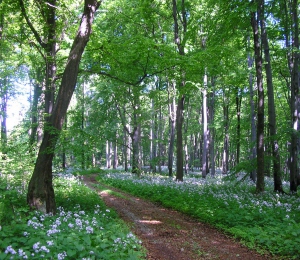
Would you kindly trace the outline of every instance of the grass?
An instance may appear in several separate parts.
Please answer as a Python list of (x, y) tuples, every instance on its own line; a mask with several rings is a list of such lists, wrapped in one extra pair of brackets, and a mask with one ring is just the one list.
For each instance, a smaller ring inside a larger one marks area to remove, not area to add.
[(106, 207), (97, 194), (81, 184), (78, 179), (72, 175), (56, 175), (54, 182), (58, 212), (55, 216), (47, 215), (41, 213), (37, 211), (30, 212), (26, 204), (26, 186), (22, 185), (18, 174), (11, 175), (6, 173), (0, 175), (0, 259), (68, 259), (145, 259), (145, 253), (140, 241), (132, 234), (127, 226), (117, 217), (116, 213)]
[[(145, 198), (182, 212), (194, 217), (200, 220), (211, 224), (239, 239), (249, 247), (257, 250), (262, 253), (266, 251), (274, 255), (280, 256), (284, 259), (300, 259), (300, 200), (299, 196), (294, 196), (274, 193), (272, 180), (266, 178), (266, 191), (258, 196), (255, 192), (255, 185), (250, 181), (239, 182), (238, 180), (230, 180), (219, 175), (214, 178), (209, 178), (205, 179), (192, 177), (185, 177), (184, 182), (176, 182), (168, 177), (148, 175), (138, 178), (128, 173), (109, 173), (99, 175), (99, 180), (103, 183), (119, 188), (134, 195)], [(284, 183), (286, 190), (288, 190), (288, 183)]]

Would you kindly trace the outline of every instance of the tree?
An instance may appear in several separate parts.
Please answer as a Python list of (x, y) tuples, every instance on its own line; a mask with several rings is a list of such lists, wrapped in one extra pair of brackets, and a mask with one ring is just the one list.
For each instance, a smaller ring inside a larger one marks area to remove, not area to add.
[[(86, 45), (89, 40), (93, 20), (96, 11), (100, 5), (101, 2), (93, 0), (85, 0), (84, 5), (84, 9), (79, 27), (71, 48), (67, 62), (65, 67), (55, 103), (51, 114), (46, 121), (44, 136), (41, 144), (33, 173), (29, 183), (27, 197), (27, 201), (31, 208), (35, 208), (44, 212), (56, 214), (55, 196), (52, 181), (52, 162), (54, 155), (54, 149), (59, 136), (70, 101), (76, 84), (80, 61)], [(55, 5), (51, 8), (55, 9)]]
[(207, 105), (207, 75), (204, 75), (204, 88), (202, 92), (203, 92), (203, 113), (202, 111), (203, 119), (203, 140), (202, 159), (202, 178), (206, 178), (207, 173), (208, 169), (207, 161), (208, 147), (208, 123), (207, 116), (208, 112)]
[(292, 41), (293, 45), (292, 58), (290, 61), (290, 66), (292, 74), (291, 77), (291, 112), (292, 122), (291, 139), (290, 162), (290, 191), (293, 193), (297, 192), (297, 188), (300, 183), (300, 179), (298, 165), (298, 139), (298, 128), (299, 112), (298, 110), (300, 105), (299, 86), (300, 82), (299, 75), (299, 63), (300, 59), (299, 48), (299, 26), (298, 11), (299, 7), (298, 4), (298, 0), (293, 0), (291, 4), (292, 24)]
[(251, 23), (253, 31), (254, 46), (256, 75), (257, 85), (258, 104), (257, 107), (257, 173), (256, 192), (264, 192), (264, 97), (263, 80), (262, 67), (263, 63), (262, 62), (261, 49), (259, 29), (259, 25), (260, 17), (262, 14), (262, 0), (257, 0), (257, 12), (251, 12)]
[[(183, 68), (179, 68), (180, 77), (178, 81), (178, 92), (179, 94), (177, 103), (176, 118), (176, 132), (177, 136), (176, 145), (177, 150), (176, 151), (176, 157), (177, 161), (176, 170), (176, 181), (183, 181), (183, 124), (184, 116), (183, 114), (185, 98), (184, 89), (186, 83), (185, 80), (185, 73)], [(187, 28), (187, 16), (185, 4), (184, 0), (179, 1), (175, 0), (172, 0), (172, 12), (174, 23), (174, 41), (178, 49), (178, 53), (181, 57), (185, 55), (185, 50), (184, 52), (185, 47)], [(182, 24), (181, 31), (179, 25), (180, 20)], [(180, 8), (178, 7), (178, 3), (181, 3)]]
[(265, 10), (264, 12), (265, 1), (263, 0), (261, 6), (262, 7), (260, 21), (261, 30), (262, 44), (264, 52), (264, 61), (266, 73), (267, 88), (268, 104), (268, 114), (270, 135), (273, 160), (273, 170), (274, 186), (274, 190), (279, 192), (283, 192), (281, 177), (280, 158), (278, 141), (277, 140), (276, 117), (275, 103), (274, 99), (273, 80), (271, 64), (270, 52), (269, 47), (269, 42), (267, 32), (265, 17)]

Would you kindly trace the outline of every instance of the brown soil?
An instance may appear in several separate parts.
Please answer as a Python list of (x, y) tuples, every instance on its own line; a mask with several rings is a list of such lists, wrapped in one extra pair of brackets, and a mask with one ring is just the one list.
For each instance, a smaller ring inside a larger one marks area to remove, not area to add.
[(141, 240), (143, 245), (147, 250), (147, 259), (154, 260), (170, 260), (215, 259), (224, 259), (233, 260), (235, 259), (250, 260), (276, 259), (269, 255), (261, 255), (254, 251), (247, 248), (234, 239), (212, 227), (171, 209), (167, 209), (155, 204), (133, 196), (111, 187), (108, 189), (119, 192), (123, 197), (113, 195), (95, 188), (96, 181), (95, 175), (83, 176), (84, 183), (89, 187), (96, 190), (107, 206), (115, 210), (119, 215), (130, 227), (133, 233)]

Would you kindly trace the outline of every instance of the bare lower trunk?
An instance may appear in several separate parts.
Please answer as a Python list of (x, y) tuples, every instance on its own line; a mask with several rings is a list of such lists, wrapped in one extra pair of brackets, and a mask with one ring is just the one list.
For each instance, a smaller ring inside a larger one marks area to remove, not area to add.
[(183, 94), (180, 98), (179, 96), (178, 102), (176, 116), (176, 123), (177, 143), (177, 161), (176, 176), (176, 180), (179, 181), (183, 181), (183, 135), (182, 131), (183, 127), (183, 123), (184, 117), (183, 118), (184, 100), (185, 98)]

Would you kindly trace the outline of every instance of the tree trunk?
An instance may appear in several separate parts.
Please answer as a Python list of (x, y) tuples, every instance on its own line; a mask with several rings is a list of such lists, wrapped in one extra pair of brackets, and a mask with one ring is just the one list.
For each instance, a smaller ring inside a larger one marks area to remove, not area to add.
[(111, 142), (107, 140), (106, 143), (106, 168), (109, 169), (111, 168)]
[(271, 146), (273, 159), (273, 169), (274, 187), (274, 191), (283, 192), (282, 182), (281, 177), (281, 172), (280, 160), (279, 147), (277, 139), (276, 120), (276, 114), (274, 97), (273, 82), (272, 75), (271, 60), (270, 56), (268, 39), (266, 25), (264, 15), (264, 1), (262, 2), (263, 7), (261, 19), (262, 38), (262, 42), (264, 51), (265, 63), (266, 76), (267, 80), (268, 100), (268, 108), (269, 126)]
[(141, 127), (139, 123), (138, 124), (134, 126), (133, 132), (131, 136), (132, 142), (132, 173), (137, 174), (135, 175), (140, 176), (141, 170), (140, 150), (140, 143), (141, 131)]
[(128, 170), (128, 156), (127, 158), (128, 151), (127, 153), (128, 149), (127, 134), (126, 128), (124, 126), (123, 128), (123, 144), (124, 142), (123, 147), (123, 163), (125, 172), (129, 171)]
[(261, 1), (259, 0), (258, 7), (258, 11), (257, 13), (258, 19), (256, 19), (256, 13), (252, 11), (251, 18), (251, 23), (253, 31), (254, 42), (255, 60), (256, 73), (257, 83), (258, 104), (257, 111), (257, 174), (256, 191), (259, 193), (264, 191), (264, 93), (263, 84), (262, 65), (262, 61), (260, 41), (258, 21), (260, 20), (259, 17), (261, 13)]
[(183, 94), (178, 100), (176, 116), (176, 126), (177, 140), (176, 145), (177, 143), (177, 151), (176, 149), (177, 154), (177, 158), (176, 175), (176, 180), (179, 181), (183, 181), (183, 137), (182, 133), (183, 125), (183, 118), (184, 120), (183, 113), (185, 96)]
[(211, 166), (210, 168), (211, 176), (214, 177), (215, 175), (215, 130), (213, 126), (214, 125), (215, 101), (215, 80), (213, 76), (212, 78), (211, 84), (212, 86), (212, 90), (210, 94), (209, 95), (209, 101), (208, 105), (209, 109), (209, 125), (211, 126), (209, 132), (209, 149)]
[(38, 105), (39, 101), (42, 91), (42, 87), (40, 82), (42, 81), (42, 77), (41, 72), (39, 68), (37, 68), (36, 75), (37, 79), (36, 80), (33, 84), (33, 95), (31, 103), (31, 115), (30, 113), (31, 119), (31, 127), (29, 140), (30, 150), (32, 150), (33, 146), (37, 141), (38, 120)]
[(113, 144), (113, 169), (117, 169), (118, 165), (118, 149), (117, 142), (118, 136), (116, 131), (115, 136), (115, 142)]
[(141, 172), (141, 162), (140, 149), (141, 133), (140, 112), (140, 106), (139, 93), (137, 90), (133, 89), (134, 100), (133, 101), (133, 132), (129, 135), (131, 135), (132, 147), (132, 173), (137, 174), (135, 175), (140, 176)]
[(189, 157), (188, 140), (188, 133), (189, 121), (190, 105), (190, 99), (187, 99), (186, 105), (187, 109), (186, 116), (186, 120), (184, 122), (184, 173), (187, 174), (188, 174), (189, 168)]
[(224, 105), (223, 106), (224, 124), (224, 138), (223, 149), (222, 168), (222, 174), (227, 174), (228, 170), (229, 156), (229, 136), (228, 132), (229, 126), (229, 105), (226, 103), (229, 102), (225, 99), (228, 99), (225, 97)]
[(7, 103), (8, 99), (7, 86), (8, 86), (6, 77), (3, 78), (5, 79), (0, 79), (0, 83), (1, 99), (1, 112), (0, 110), (1, 116), (1, 145), (2, 159), (6, 159), (7, 147)]
[(56, 212), (55, 196), (52, 181), (52, 162), (54, 155), (54, 151), (55, 147), (70, 101), (76, 85), (80, 61), (84, 50), (89, 38), (94, 15), (100, 4), (101, 3), (93, 0), (85, 0), (84, 5), (84, 11), (81, 20), (80, 26), (71, 48), (67, 63), (63, 74), (61, 83), (53, 110), (51, 116), (46, 121), (45, 133), (39, 151), (33, 174), (29, 183), (27, 197), (27, 202), (31, 208), (43, 211), (43, 212), (55, 214)]
[(241, 108), (242, 96), (238, 87), (236, 90), (236, 108), (237, 118), (237, 122), (236, 135), (237, 133), (236, 142), (236, 164), (239, 164), (240, 159), (240, 155), (241, 131)]
[[(251, 133), (250, 152), (250, 159), (253, 163), (255, 159), (256, 157), (256, 144), (255, 146), (256, 140), (256, 132), (255, 113), (254, 99), (253, 82), (253, 77), (252, 72), (250, 72), (249, 77), (249, 81), (250, 107), (250, 111), (251, 129)], [(256, 182), (257, 176), (255, 167), (253, 167), (253, 169), (250, 173), (250, 177), (255, 184)], [(247, 56), (248, 61), (248, 65), (249, 71), (251, 71), (253, 64), (253, 58), (252, 58), (250, 53), (248, 53), (248, 58)], [(248, 48), (250, 48), (250, 38), (248, 35)]]
[[(180, 67), (180, 80), (182, 82), (178, 85), (179, 89), (178, 93), (179, 93), (177, 108), (176, 117), (176, 129), (177, 139), (176, 143), (177, 147), (176, 154), (177, 159), (176, 174), (176, 181), (183, 181), (183, 138), (182, 134), (184, 115), (183, 113), (185, 96), (183, 92), (183, 89), (185, 85), (185, 75), (184, 70)], [(174, 42), (178, 49), (178, 53), (181, 57), (185, 55), (185, 40), (187, 29), (187, 13), (185, 7), (185, 0), (181, 0), (181, 4), (179, 9), (177, 5), (177, 0), (172, 0), (172, 13), (174, 24)], [(181, 25), (181, 30), (179, 30), (179, 20)]]
[(172, 82), (171, 85), (172, 85), (172, 89), (168, 89), (169, 107), (169, 130), (170, 134), (168, 154), (168, 165), (169, 177), (172, 177), (173, 175), (173, 167), (174, 147), (175, 138), (176, 118), (176, 112), (175, 95), (176, 97), (175, 91), (176, 93), (175, 87), (175, 83)]
[(204, 81), (203, 100), (202, 105), (203, 111), (202, 116), (203, 114), (203, 141), (202, 160), (202, 178), (206, 178), (207, 172), (207, 166), (208, 140), (208, 135), (207, 116), (207, 88), (207, 76), (205, 73), (204, 77)]
[(297, 193), (297, 188), (300, 183), (298, 182), (299, 178), (298, 160), (298, 131), (297, 133), (298, 127), (298, 121), (299, 117), (298, 113), (299, 113), (298, 109), (300, 101), (299, 90), (299, 36), (298, 13), (298, 0), (293, 0), (291, 5), (292, 21), (293, 48), (292, 59), (290, 67), (292, 68), (291, 83), (291, 106), (292, 128), (291, 140), (290, 161), (290, 193)]

